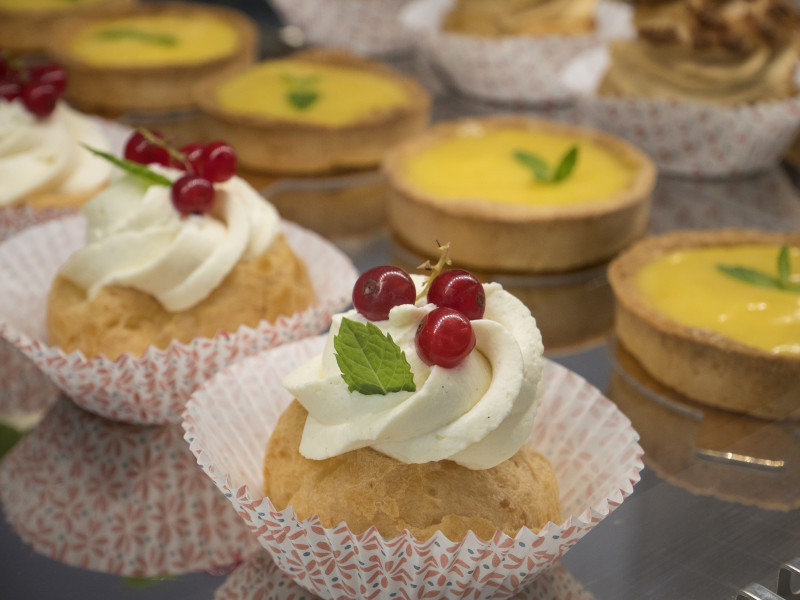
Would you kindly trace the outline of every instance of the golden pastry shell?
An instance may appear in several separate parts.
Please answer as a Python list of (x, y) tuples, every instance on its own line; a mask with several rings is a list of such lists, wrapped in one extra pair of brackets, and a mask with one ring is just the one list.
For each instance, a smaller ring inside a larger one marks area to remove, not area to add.
[[(458, 264), (479, 269), (497, 269), (518, 272), (559, 272), (597, 264), (612, 257), (644, 234), (649, 214), (650, 198), (656, 179), (656, 166), (646, 155), (623, 140), (600, 131), (525, 117), (501, 116), (466, 119), (438, 124), (426, 132), (392, 149), (384, 158), (383, 167), (392, 189), (387, 206), (389, 225), (397, 237), (412, 249), (425, 255), (436, 253), (435, 241), (450, 242), (450, 257)], [(603, 146), (628, 165), (635, 175), (629, 187), (601, 201), (562, 206), (536, 206), (495, 202), (479, 198), (459, 200), (438, 198), (408, 182), (403, 173), (403, 162), (439, 141), (457, 135), (460, 130), (513, 128), (567, 135)]]
[(609, 281), (616, 299), (616, 331), (620, 340), (655, 379), (701, 403), (768, 419), (800, 418), (800, 356), (771, 353), (710, 331), (685, 325), (666, 317), (645, 302), (635, 283), (635, 274), (647, 264), (665, 254), (684, 249), (749, 244), (765, 245), (800, 244), (800, 232), (778, 233), (739, 229), (678, 231), (642, 240), (615, 259), (609, 267)]

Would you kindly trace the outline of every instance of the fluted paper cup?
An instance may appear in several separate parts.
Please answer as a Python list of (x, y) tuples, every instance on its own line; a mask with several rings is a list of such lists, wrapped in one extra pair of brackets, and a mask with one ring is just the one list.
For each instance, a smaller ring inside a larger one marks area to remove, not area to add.
[(357, 272), (348, 258), (334, 246), (316, 234), (287, 222), (283, 223), (282, 230), (293, 250), (307, 266), (317, 300), (311, 308), (288, 317), (279, 317), (275, 323), (262, 322), (255, 328), (243, 326), (234, 332), (220, 332), (213, 338), (197, 338), (187, 344), (174, 342), (166, 349), (151, 348), (141, 357), (124, 354), (113, 360), (100, 356), (88, 358), (78, 351), (67, 354), (60, 348), (48, 345), (45, 324), (47, 295), (57, 271), (70, 255), (84, 244), (85, 221), (80, 214), (30, 228), (12, 237), (0, 246), (0, 276), (5, 290), (0, 299), (0, 334), (34, 362), (62, 390), (83, 408), (110, 419), (140, 424), (178, 423), (190, 393), (201, 383), (226, 365), (270, 347), (322, 332), (329, 324), (331, 315), (348, 307)]
[(293, 398), (281, 385), (283, 375), (323, 349), (324, 337), (312, 337), (245, 359), (215, 376), (192, 395), (184, 414), (185, 437), (200, 466), (226, 496), (277, 565), (297, 584), (323, 598), (423, 597), (428, 598), (505, 598), (519, 592), (542, 571), (549, 567), (630, 494), (642, 468), (642, 451), (628, 419), (595, 388), (575, 373), (546, 360), (545, 390), (529, 443), (551, 460), (559, 483), (564, 523), (549, 523), (537, 534), (524, 527), (513, 539), (500, 530), (489, 540), (481, 540), (470, 531), (463, 540), (451, 541), (439, 532), (427, 541), (418, 541), (407, 531), (393, 539), (383, 539), (375, 528), (354, 535), (344, 522), (332, 528), (324, 528), (316, 516), (299, 521), (290, 507), (279, 511), (263, 493), (263, 459), (267, 442), (280, 414)]
[[(261, 551), (249, 557), (229, 575), (224, 584), (215, 592), (214, 600), (315, 600), (314, 596), (287, 577), (275, 564), (266, 552)], [(515, 596), (513, 600), (551, 600), (555, 599), (586, 600), (594, 600), (594, 596), (581, 585), (563, 566), (557, 564), (540, 573), (533, 582)]]
[(571, 101), (575, 93), (560, 81), (561, 71), (574, 59), (587, 49), (597, 46), (607, 39), (631, 36), (630, 7), (617, 2), (600, 1), (596, 15), (597, 24), (595, 33), (569, 36), (526, 36), (484, 37), (441, 30), (442, 20), (455, 0), (414, 0), (401, 12), (400, 20), (415, 42), (417, 51), (438, 70), (444, 80), (463, 94), (488, 101), (521, 105), (538, 105)]
[(0, 500), (5, 518), (19, 537), (41, 555), (75, 567), (133, 577), (145, 577), (229, 568), (259, 547), (236, 513), (197, 467), (183, 440), (181, 426), (157, 427), (133, 426), (108, 421), (82, 410), (62, 396), (36, 428), (27, 434), (0, 462)]
[(595, 48), (577, 57), (564, 69), (561, 82), (577, 94), (577, 114), (582, 124), (599, 128), (626, 139), (646, 152), (656, 163), (662, 173), (703, 177), (722, 177), (763, 172), (775, 167), (793, 141), (800, 122), (800, 95), (786, 99), (731, 106), (684, 100), (664, 100), (640, 98), (599, 97), (596, 92), (610, 59), (607, 48)]
[(301, 29), (307, 42), (311, 44), (345, 48), (356, 53), (374, 56), (385, 56), (403, 54), (411, 49), (410, 39), (398, 20), (398, 13), (409, 0), (268, 0), (285, 22)]

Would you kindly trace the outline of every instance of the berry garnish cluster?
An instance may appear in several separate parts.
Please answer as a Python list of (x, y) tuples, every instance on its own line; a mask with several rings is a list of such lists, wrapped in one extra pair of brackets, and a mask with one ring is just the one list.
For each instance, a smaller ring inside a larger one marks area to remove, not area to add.
[(190, 143), (176, 149), (166, 142), (162, 133), (139, 129), (127, 140), (124, 150), (124, 159), (144, 165), (155, 164), (182, 170), (187, 172), (171, 184), (171, 196), (174, 207), (183, 215), (208, 212), (214, 204), (214, 183), (221, 183), (227, 181), (236, 173), (237, 163), (235, 151), (230, 144), (220, 141), (214, 141), (206, 144)]
[(18, 59), (14, 59), (0, 51), (0, 98), (9, 101), (20, 99), (27, 110), (37, 118), (44, 118), (48, 116), (54, 111), (57, 101), (63, 94), (67, 85), (67, 72), (62, 66), (55, 63), (46, 63), (28, 66)]
[[(437, 265), (431, 268), (427, 286), (422, 292), (430, 303), (436, 305), (419, 323), (415, 336), (415, 347), (420, 358), (427, 364), (451, 368), (457, 366), (474, 348), (476, 341), (471, 320), (482, 318), (485, 310), (485, 296), (482, 284), (473, 274), (461, 269), (442, 271), (447, 262), (446, 247), (445, 252)], [(411, 277), (402, 269), (392, 266), (379, 266), (368, 270), (357, 279), (353, 292), (353, 304), (358, 312), (371, 321), (386, 320), (392, 307), (404, 304), (414, 303), (417, 298), (416, 289)]]

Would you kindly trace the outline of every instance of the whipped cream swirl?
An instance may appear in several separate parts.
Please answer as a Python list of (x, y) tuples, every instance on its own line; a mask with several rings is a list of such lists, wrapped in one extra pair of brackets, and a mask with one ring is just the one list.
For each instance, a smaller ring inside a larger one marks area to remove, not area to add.
[(25, 201), (26, 197), (40, 193), (84, 194), (100, 188), (110, 178), (111, 164), (94, 156), (79, 144), (84, 143), (95, 148), (108, 151), (108, 143), (99, 123), (75, 111), (62, 102), (58, 103), (53, 113), (46, 118), (38, 119), (27, 111), (20, 100), (8, 101), (0, 100), (0, 183), (0, 206), (11, 205)]
[[(405, 463), (420, 463), (449, 459), (471, 469), (488, 469), (511, 457), (528, 438), (539, 403), (543, 365), (541, 335), (528, 308), (496, 283), (484, 284), (486, 303), (484, 318), (471, 321), (477, 339), (475, 348), (462, 363), (453, 368), (425, 365), (416, 353), (414, 339), (419, 321), (435, 306), (421, 302), (393, 307), (387, 320), (373, 323), (401, 346), (411, 367), (416, 388), (415, 392), (400, 391), (382, 395), (366, 395), (348, 390), (335, 359), (333, 342), (343, 318), (365, 323), (364, 318), (354, 310), (334, 316), (324, 351), (288, 375), (282, 383), (309, 412), (300, 447), (301, 454), (310, 459), (324, 459), (363, 447), (370, 447)], [(422, 278), (415, 277), (418, 288)]]
[[(86, 204), (81, 210), (88, 220), (87, 243), (70, 258), (58, 273), (83, 289), (91, 299), (104, 286), (116, 285), (131, 287), (155, 297), (167, 311), (176, 312), (190, 308), (204, 299), (217, 287), (239, 261), (257, 257), (270, 247), (279, 230), (279, 219), (276, 209), (238, 176), (216, 186), (213, 211), (202, 215), (181, 216), (171, 205), (171, 187), (151, 184), (136, 176), (125, 174)], [(150, 164), (151, 169), (175, 180), (184, 173)]]

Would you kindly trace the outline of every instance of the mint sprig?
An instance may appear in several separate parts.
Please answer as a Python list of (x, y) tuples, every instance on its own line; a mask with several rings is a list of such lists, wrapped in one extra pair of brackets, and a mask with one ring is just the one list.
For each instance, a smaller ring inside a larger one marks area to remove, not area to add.
[(131, 28), (113, 28), (100, 31), (95, 36), (105, 40), (122, 40), (124, 39), (165, 46), (175, 46), (179, 43), (176, 36), (170, 34), (149, 32)]
[(390, 334), (385, 334), (371, 322), (364, 324), (343, 317), (338, 334), (334, 338), (335, 357), (343, 378), (350, 392), (357, 391), (365, 395), (379, 394), (384, 395), (394, 392), (416, 390), (410, 366), (403, 351), (392, 339)]
[(563, 155), (554, 169), (550, 168), (546, 161), (537, 155), (523, 150), (514, 150), (513, 157), (519, 162), (530, 170), (537, 181), (548, 183), (558, 183), (568, 178), (571, 174), (576, 166), (579, 153), (579, 147), (574, 145)]
[(319, 91), (315, 87), (319, 81), (319, 76), (315, 74), (304, 76), (295, 75), (290, 73), (282, 73), (281, 78), (288, 87), (286, 97), (289, 103), (295, 108), (299, 110), (304, 110), (310, 107), (319, 99), (320, 95)]
[(158, 185), (171, 186), (173, 182), (166, 177), (150, 169), (146, 166), (126, 159), (121, 159), (109, 153), (95, 149), (85, 144), (81, 145), (93, 154), (102, 158), (133, 175), (139, 177), (152, 184)]
[(751, 285), (768, 288), (800, 294), (800, 283), (791, 283), (791, 270), (789, 246), (784, 244), (780, 249), (777, 260), (777, 276), (752, 268), (739, 265), (731, 265), (719, 263), (715, 265), (720, 272)]

